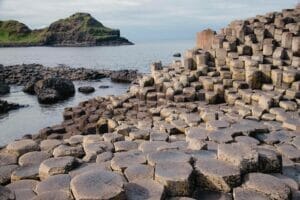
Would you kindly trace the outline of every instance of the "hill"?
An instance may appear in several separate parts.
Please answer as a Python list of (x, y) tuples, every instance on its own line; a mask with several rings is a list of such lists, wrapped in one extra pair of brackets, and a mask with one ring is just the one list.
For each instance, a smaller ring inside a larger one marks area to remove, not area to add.
[(60, 19), (44, 29), (32, 30), (29, 27), (22, 23), (14, 20), (4, 21), (0, 21), (0, 47), (19, 46), (87, 46), (120, 45), (128, 45), (133, 44), (125, 38), (120, 36), (120, 30), (106, 27), (100, 22), (87, 13), (76, 13), (65, 19)]

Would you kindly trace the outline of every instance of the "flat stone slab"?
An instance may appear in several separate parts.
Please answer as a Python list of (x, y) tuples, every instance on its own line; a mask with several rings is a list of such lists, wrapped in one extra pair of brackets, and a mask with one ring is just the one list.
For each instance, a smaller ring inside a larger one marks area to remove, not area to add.
[(196, 190), (195, 194), (194, 195), (196, 199), (207, 200), (231, 200), (233, 199), (231, 193), (226, 193), (214, 191), (200, 191), (202, 190), (198, 191)]
[(168, 161), (164, 162), (160, 162), (156, 164), (155, 169), (155, 180), (159, 182), (164, 185), (169, 196), (180, 196), (189, 195), (191, 191), (192, 183), (192, 175), (193, 169), (191, 165), (189, 163), (185, 162), (173, 162)]
[(68, 156), (64, 157), (52, 158), (46, 160), (42, 162), (39, 168), (39, 175), (42, 180), (47, 178), (50, 176), (59, 174), (63, 174), (67, 173), (77, 165), (77, 162), (75, 158), (73, 157)]
[(146, 165), (139, 164), (130, 166), (126, 169), (125, 169), (124, 173), (126, 177), (129, 182), (133, 181), (137, 179), (153, 179), (154, 175), (154, 167), (147, 165)]
[(142, 151), (143, 153), (147, 154), (152, 152), (156, 152), (159, 147), (166, 145), (170, 144), (169, 143), (164, 141), (145, 141), (140, 144), (138, 149)]
[(89, 171), (98, 170), (100, 169), (103, 170), (111, 171), (110, 162), (105, 162), (101, 163), (85, 163), (83, 164), (79, 167), (75, 169), (70, 171), (69, 174), (73, 179), (76, 176)]
[(34, 190), (36, 186), (36, 185), (40, 182), (36, 180), (22, 180), (18, 181), (11, 183), (5, 186), (8, 188), (13, 191), (22, 190)]
[(6, 149), (8, 153), (13, 153), (17, 155), (18, 156), (22, 155), (28, 152), (41, 150), (38, 144), (33, 140), (29, 139), (23, 139), (25, 140), (21, 140), (13, 142), (7, 145)]
[(36, 197), (36, 195), (33, 190), (29, 189), (24, 189), (22, 190), (18, 190), (14, 192), (15, 194), (15, 199), (18, 200), (18, 199), (23, 200), (31, 200)]
[(233, 189), (233, 196), (235, 200), (248, 200), (252, 199), (259, 200), (269, 200), (269, 198), (265, 195), (262, 193), (258, 192), (254, 190), (244, 188), (240, 187)]
[(295, 162), (299, 162), (300, 160), (300, 150), (291, 145), (287, 144), (277, 145), (277, 150), (283, 155), (289, 159)]
[(1, 153), (0, 154), (0, 166), (8, 165), (17, 164), (18, 160), (17, 156), (14, 154), (12, 154), (3, 152)]
[(52, 191), (50, 192), (46, 192), (39, 195), (38, 195), (31, 200), (73, 200), (73, 199), (72, 195), (68, 192), (62, 191)]
[(25, 179), (38, 179), (39, 177), (39, 165), (30, 165), (26, 166), (22, 166), (13, 171), (11, 175), (11, 180), (12, 182)]
[(58, 174), (60, 175), (55, 175), (48, 178), (44, 180), (36, 185), (35, 191), (38, 195), (47, 192), (56, 191), (60, 190), (68, 192), (70, 192), (70, 183), (71, 179), (70, 175), (64, 174)]
[(286, 200), (290, 199), (291, 195), (291, 191), (290, 188), (279, 179), (273, 176), (267, 174), (257, 173), (249, 173), (245, 178), (245, 180), (244, 187), (250, 189), (260, 192), (268, 196), (269, 199), (276, 200)]
[(46, 151), (47, 152), (52, 153), (53, 149), (61, 144), (62, 144), (63, 141), (56, 139), (48, 139), (41, 141), (40, 146), (42, 151)]
[(239, 168), (233, 165), (231, 165), (226, 162), (220, 160), (214, 159), (198, 159), (195, 164), (195, 168), (197, 175), (197, 182), (203, 190), (216, 191), (230, 192), (232, 188), (233, 188), (240, 185), (241, 183), (241, 173)]
[(125, 185), (126, 198), (129, 200), (136, 200), (163, 199), (165, 195), (165, 193), (164, 186), (153, 180), (149, 179), (138, 179), (140, 180), (136, 180)]
[(180, 151), (174, 150), (169, 150), (165, 151), (160, 151), (152, 153), (150, 153), (147, 157), (148, 163), (153, 166), (154, 166), (158, 163), (166, 162), (170, 162), (189, 163), (191, 160), (191, 156)]
[(218, 159), (225, 161), (240, 168), (243, 172), (248, 172), (257, 170), (258, 166), (258, 154), (256, 150), (251, 147), (250, 146), (237, 143), (233, 143), (231, 144), (220, 144), (218, 147)]
[(122, 171), (124, 171), (127, 167), (138, 164), (142, 164), (146, 163), (146, 158), (142, 152), (138, 151), (128, 151), (130, 152), (125, 152), (115, 153), (113, 158), (111, 161), (111, 166), (113, 170)]
[(123, 184), (124, 184), (123, 180), (121, 176), (115, 173), (107, 171), (99, 170), (94, 170), (79, 175), (71, 180), (71, 189), (76, 200), (83, 200), (88, 199), (99, 200), (108, 199), (106, 200), (115, 199), (125, 199), (125, 193), (123, 189)]
[(33, 152), (29, 152), (23, 155), (19, 158), (19, 165), (23, 166), (30, 165), (37, 165), (44, 161), (45, 160), (51, 157), (51, 154), (47, 153), (48, 152), (39, 151), (35, 151)]
[(85, 153), (81, 145), (74, 146), (60, 145), (54, 149), (53, 152), (53, 156), (56, 157), (71, 156), (79, 158), (83, 157), (85, 154)]
[(119, 141), (114, 143), (115, 150), (116, 152), (127, 151), (133, 150), (138, 148), (138, 144), (136, 142), (132, 141)]

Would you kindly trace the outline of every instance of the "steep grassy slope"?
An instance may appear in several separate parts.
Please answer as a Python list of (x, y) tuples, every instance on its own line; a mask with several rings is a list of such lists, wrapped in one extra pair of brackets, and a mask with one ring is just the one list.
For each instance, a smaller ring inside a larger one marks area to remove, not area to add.
[(11, 21), (0, 21), (0, 46), (37, 46), (41, 45), (58, 46), (84, 46), (107, 45), (112, 45), (133, 44), (126, 39), (121, 37), (120, 36), (120, 31), (116, 29), (113, 29), (106, 27), (101, 23), (95, 19), (89, 14), (84, 13), (77, 13), (65, 19), (61, 19), (53, 23), (48, 27), (44, 29), (36, 30), (31, 30), (24, 24), (17, 21), (9, 20)]

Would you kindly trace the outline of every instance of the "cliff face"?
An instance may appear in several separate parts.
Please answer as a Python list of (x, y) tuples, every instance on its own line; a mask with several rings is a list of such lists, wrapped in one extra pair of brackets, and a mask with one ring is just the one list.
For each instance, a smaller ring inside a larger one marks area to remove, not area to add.
[(85, 13), (77, 13), (67, 18), (59, 20), (53, 23), (48, 27), (44, 29), (34, 30), (30, 30), (26, 25), (21, 23), (17, 21), (0, 21), (0, 46), (44, 46), (42, 45), (51, 46), (90, 46), (113, 45), (128, 45), (133, 44), (125, 38), (121, 37), (119, 30), (106, 27), (101, 23), (95, 19), (89, 14)]

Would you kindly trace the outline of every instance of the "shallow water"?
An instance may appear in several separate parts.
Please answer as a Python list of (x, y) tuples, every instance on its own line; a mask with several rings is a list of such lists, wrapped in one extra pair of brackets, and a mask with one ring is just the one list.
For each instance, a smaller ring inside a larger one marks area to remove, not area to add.
[[(194, 42), (191, 40), (189, 41), (170, 41), (148, 42), (138, 43), (134, 45), (130, 46), (102, 47), (79, 47), (75, 48), (59, 47), (33, 47), (11, 48), (0, 48), (0, 64), (7, 65), (36, 63), (51, 67), (61, 64), (73, 67), (80, 67), (117, 70), (120, 69), (136, 69), (140, 72), (149, 72), (149, 65), (153, 62), (160, 60), (166, 64), (170, 63), (173, 59), (173, 54), (178, 52), (183, 53), (185, 50), (194, 46)], [(127, 90), (128, 85), (111, 83), (109, 79), (105, 79), (102, 83), (89, 82), (75, 82), (76, 88), (80, 85), (91, 85), (96, 88), (96, 92), (89, 95), (85, 95), (77, 92), (75, 96), (69, 99), (50, 106), (42, 105), (38, 104), (36, 97), (22, 93), (22, 87), (12, 87), (9, 95), (0, 98), (6, 100), (16, 103), (29, 105), (28, 107), (13, 111), (8, 114), (0, 116), (0, 145), (21, 137), (25, 134), (31, 134), (36, 133), (42, 128), (62, 122), (62, 112), (65, 107), (71, 106), (75, 106), (80, 102), (96, 96), (103, 96), (112, 94), (117, 95), (123, 93)], [(112, 86), (107, 89), (101, 89), (97, 88), (102, 84)]]
[[(84, 81), (78, 82), (74, 82), (76, 88), (76, 92), (75, 96), (68, 99), (52, 105), (43, 105), (38, 103), (37, 97), (33, 95), (29, 95), (22, 92), (22, 87), (18, 86), (11, 86), (11, 93), (0, 98), (2, 99), (17, 103), (24, 104), (28, 105), (28, 107), (23, 108), (9, 112), (8, 114), (0, 115), (0, 146), (17, 138), (21, 138), (23, 135), (36, 133), (42, 128), (60, 123), (63, 120), (62, 113), (65, 107), (76, 106), (79, 102), (98, 96), (112, 95), (116, 95), (121, 94), (127, 91), (129, 84), (123, 84), (113, 83), (108, 79), (102, 79), (102, 82), (88, 82)], [(95, 87), (96, 91), (90, 94), (84, 94), (77, 91), (78, 86), (88, 85)], [(100, 85), (105, 85), (110, 87), (103, 90), (99, 88)]]

